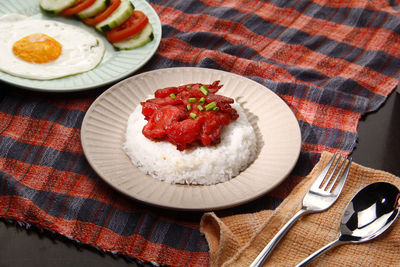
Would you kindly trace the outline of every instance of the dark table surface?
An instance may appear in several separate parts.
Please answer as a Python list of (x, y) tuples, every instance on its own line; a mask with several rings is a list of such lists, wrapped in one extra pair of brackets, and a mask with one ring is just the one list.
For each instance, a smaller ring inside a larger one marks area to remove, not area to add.
[[(68, 266), (81, 267), (94, 266), (98, 267), (105, 266), (136, 266), (135, 262), (124, 258), (98, 252), (96, 249), (85, 246), (78, 246), (74, 242), (59, 236), (53, 236), (48, 233), (41, 233), (34, 229), (26, 230), (25, 228), (9, 224), (0, 219), (0, 266), (4, 267), (9, 266), (39, 266), (43, 267), (50, 266)], [(398, 176), (400, 176), (400, 94), (393, 92), (389, 97), (384, 105), (376, 112), (370, 113), (361, 120), (358, 128), (359, 138), (357, 146), (352, 155), (354, 161), (365, 166), (386, 171)]]

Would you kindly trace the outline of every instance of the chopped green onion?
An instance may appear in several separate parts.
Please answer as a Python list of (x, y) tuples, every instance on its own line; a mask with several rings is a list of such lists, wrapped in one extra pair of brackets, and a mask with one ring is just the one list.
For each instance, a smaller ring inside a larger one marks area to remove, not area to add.
[(201, 97), (199, 101), (200, 104), (204, 104), (206, 99), (203, 97)]
[(196, 119), (197, 117), (198, 116), (194, 113), (191, 113), (189, 114), (191, 118)]
[(190, 90), (191, 88), (191, 86), (189, 84), (186, 88), (186, 90)]
[(173, 100), (174, 99), (176, 98), (176, 95), (173, 93), (171, 93), (170, 96)]
[(188, 98), (188, 102), (193, 103), (197, 102), (196, 101), (196, 98)]
[(200, 90), (204, 95), (208, 95), (209, 91), (209, 89), (204, 85), (203, 84), (200, 88)]
[(214, 107), (213, 109), (214, 111), (218, 111), (219, 109), (219, 107)]
[(204, 109), (201, 105), (198, 105), (197, 108), (201, 111), (205, 110)]
[(207, 111), (212, 110), (216, 107), (217, 107), (216, 102), (212, 102), (210, 103), (205, 106), (205, 108)]
[(189, 103), (187, 106), (187, 110), (191, 110), (191, 105)]

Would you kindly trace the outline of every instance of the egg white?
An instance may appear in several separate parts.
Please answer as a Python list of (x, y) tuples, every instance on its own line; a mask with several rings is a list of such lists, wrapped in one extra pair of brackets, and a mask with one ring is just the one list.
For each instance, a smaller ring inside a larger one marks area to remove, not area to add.
[[(78, 27), (57, 21), (36, 19), (17, 14), (8, 14), (0, 17), (0, 70), (12, 75), (30, 79), (45, 80), (55, 79), (88, 71), (96, 67), (101, 61), (105, 52), (105, 46), (103, 41), (85, 30)], [(14, 55), (12, 48), (14, 43), (26, 36), (34, 33), (43, 33), (57, 40), (62, 46), (62, 53), (57, 59), (51, 62), (42, 64), (30, 63), (20, 59)]]

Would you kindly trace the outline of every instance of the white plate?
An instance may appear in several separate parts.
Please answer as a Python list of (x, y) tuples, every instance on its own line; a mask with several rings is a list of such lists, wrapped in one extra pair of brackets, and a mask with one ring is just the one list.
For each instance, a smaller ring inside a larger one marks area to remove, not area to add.
[(131, 0), (137, 10), (141, 10), (148, 16), (149, 20), (153, 27), (154, 40), (142, 47), (136, 49), (124, 51), (116, 51), (101, 33), (97, 32), (93, 27), (86, 25), (78, 20), (67, 18), (60, 16), (47, 16), (39, 9), (39, 0), (1, 0), (0, 9), (0, 16), (10, 13), (17, 13), (38, 18), (56, 20), (83, 28), (89, 32), (103, 39), (106, 45), (106, 51), (102, 61), (96, 68), (88, 72), (58, 79), (44, 81), (27, 79), (14, 76), (8, 74), (0, 71), (0, 80), (16, 86), (38, 91), (57, 92), (67, 92), (85, 90), (100, 87), (120, 80), (135, 72), (140, 68), (153, 56), (157, 49), (161, 40), (161, 23), (157, 14), (153, 8), (144, 0)]
[[(109, 89), (96, 99), (89, 109), (82, 124), (81, 137), (84, 152), (91, 166), (106, 182), (117, 190), (136, 199), (153, 205), (184, 210), (208, 210), (226, 208), (241, 204), (254, 199), (268, 192), (286, 178), (294, 166), (298, 158), (301, 145), (301, 136), (298, 123), (293, 113), (281, 98), (265, 87), (249, 79), (223, 71), (201, 68), (167, 68), (148, 72), (137, 75), (120, 82)], [(157, 89), (191, 83), (210, 83), (218, 79), (224, 85), (219, 92), (220, 94), (236, 98), (245, 110), (256, 132), (258, 140), (258, 156), (254, 163), (236, 177), (226, 182), (208, 186), (179, 185), (163, 182), (144, 174), (135, 167), (122, 149), (128, 118), (138, 104)]]

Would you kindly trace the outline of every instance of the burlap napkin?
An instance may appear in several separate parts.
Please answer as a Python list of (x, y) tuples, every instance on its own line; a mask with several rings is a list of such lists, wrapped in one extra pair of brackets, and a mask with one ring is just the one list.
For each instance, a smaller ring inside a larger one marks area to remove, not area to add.
[[(292, 216), (301, 206), (303, 197), (318, 174), (328, 161), (332, 154), (325, 152), (321, 156), (320, 160), (311, 172), (293, 191), (281, 204), (275, 211), (266, 210), (253, 214), (246, 214), (220, 218), (214, 213), (206, 213), (201, 219), (201, 230), (205, 235), (210, 248), (210, 266), (248, 266), (274, 235)], [(295, 224), (281, 241), (267, 260), (264, 266), (294, 266), (315, 251), (338, 237), (340, 220), (347, 204), (360, 189), (369, 184), (380, 181), (390, 182), (400, 188), (400, 179), (391, 174), (352, 163), (347, 181), (341, 195), (333, 206), (325, 212), (306, 215)], [(346, 244), (330, 250), (313, 261), (309, 266), (400, 266), (400, 220), (397, 220), (388, 231), (372, 241), (360, 244)]]

